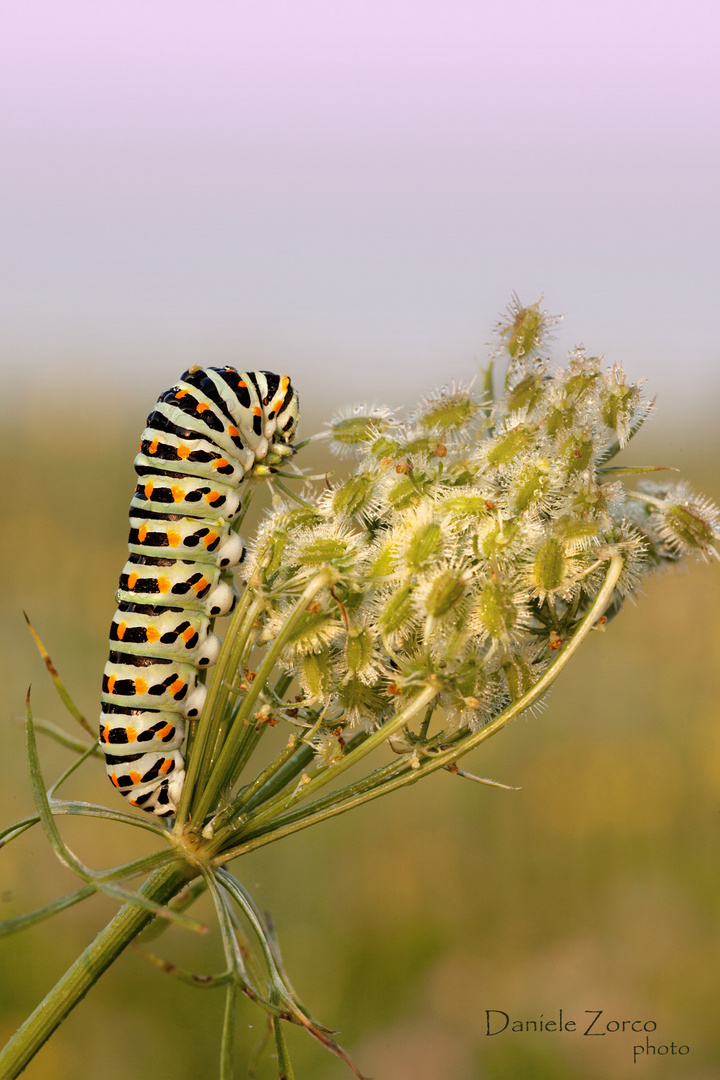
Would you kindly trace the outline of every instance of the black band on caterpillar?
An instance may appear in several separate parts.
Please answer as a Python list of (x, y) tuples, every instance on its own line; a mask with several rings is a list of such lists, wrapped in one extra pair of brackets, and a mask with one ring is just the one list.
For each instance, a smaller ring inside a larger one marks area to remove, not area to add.
[(121, 574), (117, 596), (118, 608), (110, 629), (110, 653), (103, 677), (100, 739), (110, 780), (133, 805), (166, 818), (176, 813), (185, 775), (182, 751), (187, 719), (199, 716), (205, 697), (205, 686), (198, 682), (198, 671), (215, 663), (221, 643), (210, 627), (213, 617), (231, 612), (237, 598), (230, 570), (243, 559), (243, 544), (230, 525), (241, 506), (240, 485), (258, 461), (273, 467), (289, 455), (298, 417), (298, 399), (288, 377), (266, 372), (239, 372), (231, 368), (194, 368), (184, 373), (180, 382), (161, 395), (148, 419), (134, 464), (139, 480), (130, 507), (129, 558)]

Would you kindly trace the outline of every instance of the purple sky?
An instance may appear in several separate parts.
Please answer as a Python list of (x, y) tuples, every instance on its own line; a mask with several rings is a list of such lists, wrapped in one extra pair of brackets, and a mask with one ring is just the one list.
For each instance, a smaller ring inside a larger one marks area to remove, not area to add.
[(720, 4), (713, 2), (520, 2), (320, 0), (22, 2), (0, 7), (0, 219), (0, 354), (3, 370), (22, 380), (73, 361), (77, 370), (108, 378), (141, 377), (155, 393), (193, 361), (286, 369), (306, 393), (326, 392), (337, 404), (368, 394), (398, 401), (448, 378), (472, 376), (493, 323), (515, 289), (530, 303), (543, 291), (548, 309), (568, 314), (557, 343), (560, 351), (582, 340), (669, 396), (689, 393), (689, 381), (700, 373), (720, 387), (720, 179)]

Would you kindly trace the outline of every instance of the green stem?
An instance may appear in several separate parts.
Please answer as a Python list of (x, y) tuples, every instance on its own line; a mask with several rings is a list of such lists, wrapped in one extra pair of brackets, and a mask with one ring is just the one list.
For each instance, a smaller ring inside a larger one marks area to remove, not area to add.
[(334, 569), (327, 567), (314, 576), (298, 600), (291, 614), (269, 648), (253, 682), (242, 701), (233, 721), (233, 726), (215, 763), (208, 781), (201, 792), (193, 813), (194, 820), (201, 824), (209, 812), (213, 810), (223, 792), (234, 779), (238, 739), (233, 737), (234, 732), (243, 732), (245, 725), (279, 658), (287, 641), (314, 598), (334, 577)]
[(370, 735), (358, 746), (336, 763), (323, 768), (291, 796), (285, 797), (281, 794), (265, 805), (262, 811), (251, 818), (244, 829), (246, 833), (254, 830), (261, 822), (276, 816), (278, 800), (282, 800), (285, 808), (302, 799), (305, 799), (319, 789), (335, 779), (383, 743), (418, 713), (424, 710), (437, 696), (442, 688), (439, 682), (435, 685), (427, 686), (389, 721)]
[(308, 804), (277, 815), (258, 826), (255, 821), (249, 821), (252, 826), (248, 839), (253, 839), (271, 832), (275, 838), (285, 834), (286, 827), (295, 823), (316, 815), (327, 807), (344, 806), (348, 801), (386, 784), (388, 780), (400, 774), (415, 773), (406, 758), (386, 764), (364, 778), (319, 798)]
[[(14, 1080), (25, 1068), (40, 1048), (100, 977), (144, 927), (152, 921), (153, 914), (134, 903), (125, 905), (108, 925), (85, 950), (0, 1052), (0, 1076), (5, 1080)], [(140, 890), (146, 898), (164, 905), (198, 874), (197, 870), (185, 863), (176, 863), (156, 871)]]
[[(440, 684), (426, 687), (395, 716), (393, 720), (359, 742), (354, 749), (340, 761), (323, 768), (308, 782), (299, 787), (290, 795), (282, 791), (262, 804), (259, 812), (247, 819), (242, 827), (233, 829), (235, 841), (244, 836), (255, 838), (261, 831), (274, 839), (303, 827), (309, 810), (304, 808), (301, 824), (276, 832), (274, 819), (281, 817), (286, 820), (284, 812), (295, 803), (305, 798), (336, 778), (389, 738), (394, 732), (405, 725), (412, 717), (425, 708), (441, 690)], [(223, 832), (213, 839), (206, 849), (209, 856), (213, 857), (232, 841), (233, 836)], [(224, 863), (241, 851), (250, 850), (271, 840), (253, 842), (248, 848), (244, 839), (241, 844), (223, 853), (216, 861)], [(373, 773), (345, 790), (366, 790), (368, 782), (378, 783)], [(337, 792), (334, 798), (330, 798), (331, 806), (312, 820), (322, 820), (324, 816), (333, 816)], [(361, 798), (361, 802), (372, 797), (368, 795)], [(397, 763), (392, 763), (393, 772)]]
[[(197, 787), (201, 790), (205, 787), (232, 727), (237, 710), (229, 710), (228, 704), (235, 679), (243, 670), (254, 645), (254, 629), (259, 616), (264, 609), (264, 601), (256, 598), (249, 608), (243, 622), (235, 636), (230, 631), (227, 635), (230, 647), (229, 654), (214, 706), (214, 740), (203, 756), (203, 763)], [(239, 687), (234, 692), (239, 693)]]
[(591, 607), (579, 625), (574, 635), (544, 674), (525, 695), (492, 721), (448, 750), (439, 752), (418, 768), (403, 772), (367, 789), (361, 780), (354, 791), (350, 788), (333, 793), (337, 799), (320, 800), (304, 809), (301, 815), (288, 814), (267, 823), (269, 827), (260, 829), (268, 815), (263, 813), (247, 823), (244, 840), (216, 857), (217, 863), (224, 863), (241, 855), (405, 786), (415, 783), (421, 778), (456, 761), (501, 730), (540, 699), (577, 651), (607, 607), (611, 599), (624, 565), (623, 557), (617, 553), (611, 557), (605, 580)]
[(215, 717), (222, 715), (217, 708), (218, 700), (222, 693), (228, 665), (233, 649), (233, 643), (247, 614), (252, 599), (250, 590), (246, 589), (240, 599), (234, 612), (213, 673), (204, 707), (195, 732), (189, 740), (186, 758), (186, 776), (176, 818), (175, 832), (181, 832), (189, 814), (191, 799), (196, 786), (199, 786), (201, 769), (205, 762), (205, 749), (214, 742), (216, 734)]

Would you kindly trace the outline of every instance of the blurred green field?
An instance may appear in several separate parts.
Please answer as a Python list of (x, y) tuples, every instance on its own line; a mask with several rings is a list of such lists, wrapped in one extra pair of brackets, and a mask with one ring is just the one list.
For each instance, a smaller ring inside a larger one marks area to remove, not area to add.
[[(720, 799), (720, 566), (692, 563), (687, 570), (651, 579), (639, 600), (590, 641), (553, 690), (542, 715), (520, 720), (466, 761), (469, 770), (522, 788), (514, 793), (472, 784), (442, 773), (408, 790), (259, 851), (233, 867), (259, 903), (273, 913), (290, 978), (316, 1017), (332, 1028), (365, 1074), (379, 1080), (591, 1080), (668, 1077), (707, 1080), (720, 1076), (720, 864), (718, 842)], [(26, 609), (81, 710), (94, 722), (117, 576), (124, 561), (133, 456), (151, 398), (107, 406), (114, 396), (75, 399), (70, 392), (45, 406), (21, 397), (3, 408), (1, 435), (6, 497), (2, 539), (2, 717), (5, 750), (0, 820), (2, 826), (32, 811), (18, 716), (31, 681), (35, 714), (70, 727), (23, 623)], [(109, 971), (23, 1074), (30, 1080), (165, 1078), (185, 1080), (216, 1076), (222, 1003), (219, 991), (191, 990), (128, 953)], [(0, 1037), (8, 1037), (115, 910), (108, 899), (96, 898), (3, 943), (0, 962)], [(720, 501), (718, 417), (702, 414), (671, 427), (667, 407), (626, 453), (626, 461), (680, 465), (695, 487)], [(10, 918), (76, 887), (36, 829), (0, 852), (0, 916)], [(62, 821), (63, 832), (73, 849), (92, 866), (108, 866), (151, 849), (142, 834), (101, 823)], [(169, 930), (157, 948), (164, 956), (197, 972), (221, 969), (218, 941)], [(288, 1032), (298, 1080), (342, 1080), (350, 1072), (302, 1033)], [(561, 1009), (579, 1030), (486, 1034), (485, 1010), (505, 1011), (513, 1020), (553, 1020)], [(115, 800), (100, 764), (87, 765), (67, 790), (76, 797), (111, 803)], [(633, 1045), (646, 1045), (646, 1033), (580, 1034), (599, 1009), (598, 1029), (613, 1021), (655, 1022), (648, 1041), (658, 1049), (633, 1061)], [(238, 1039), (248, 1055), (262, 1028), (262, 1013), (248, 1004), (242, 1007)], [(70, 763), (69, 753), (45, 741), (41, 748), (48, 779)], [(278, 1075), (268, 1056), (256, 1074), (262, 1080)], [(303, 422), (304, 435), (316, 430), (318, 415)], [(659, 1047), (689, 1047), (681, 1058)]]

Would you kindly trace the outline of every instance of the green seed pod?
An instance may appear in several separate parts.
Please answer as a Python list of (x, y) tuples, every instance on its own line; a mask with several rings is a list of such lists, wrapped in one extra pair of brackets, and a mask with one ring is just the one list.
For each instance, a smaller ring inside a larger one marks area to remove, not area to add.
[(418, 416), (419, 423), (425, 430), (448, 431), (454, 431), (460, 429), (476, 415), (480, 406), (467, 391), (460, 390), (447, 396), (441, 392), (438, 397), (429, 399), (423, 404)]
[(380, 610), (378, 621), (379, 629), (384, 636), (390, 636), (398, 633), (410, 625), (413, 615), (413, 610), (411, 598), (413, 590), (413, 584), (407, 584), (393, 593)]
[(346, 563), (348, 555), (353, 551), (351, 542), (340, 537), (320, 537), (312, 537), (312, 539), (298, 546), (296, 558), (297, 563), (304, 566), (316, 566), (328, 563)]
[(493, 510), (492, 501), (480, 493), (468, 493), (448, 497), (443, 501), (442, 506), (447, 512), (456, 517), (467, 517), (486, 518)]
[(301, 679), (304, 687), (312, 698), (324, 698), (332, 691), (333, 677), (330, 653), (327, 648), (318, 652), (312, 652), (303, 656), (300, 661)]
[(380, 546), (375, 552), (368, 568), (368, 574), (370, 578), (375, 579), (388, 577), (394, 572), (397, 561), (395, 541), (387, 541)]
[(430, 485), (429, 479), (421, 474), (415, 473), (412, 477), (408, 475), (402, 476), (388, 488), (386, 499), (391, 507), (399, 510), (408, 508), (419, 503)]
[(511, 321), (499, 327), (500, 336), (504, 338), (507, 351), (513, 359), (520, 360), (538, 351), (548, 324), (545, 315), (540, 311), (539, 301), (528, 307), (523, 307), (516, 301), (510, 308)]
[(601, 416), (607, 427), (616, 432), (629, 429), (632, 417), (634, 399), (636, 395), (634, 387), (621, 384), (612, 388), (603, 398), (601, 405)]
[(516, 512), (522, 512), (535, 502), (542, 498), (548, 483), (548, 475), (550, 471), (550, 462), (546, 459), (540, 459), (523, 472), (518, 486), (515, 490), (514, 501)]
[(566, 579), (567, 560), (564, 551), (564, 543), (556, 537), (550, 537), (542, 542), (537, 551), (533, 566), (533, 577), (537, 587), (537, 592), (541, 596), (555, 593), (563, 584)]
[(347, 670), (353, 675), (368, 669), (374, 659), (375, 643), (371, 631), (365, 627), (352, 627), (347, 636), (345, 655)]
[(441, 619), (445, 616), (452, 613), (465, 594), (467, 585), (467, 577), (464, 572), (453, 569), (445, 569), (435, 576), (424, 596), (423, 606), (426, 613), (436, 619)]
[(597, 537), (600, 527), (600, 523), (597, 519), (583, 520), (564, 516), (556, 525), (555, 531), (557, 537), (561, 540), (566, 553), (572, 553), (588, 547), (592, 540)]
[(322, 516), (312, 507), (299, 506), (282, 514), (282, 522), (289, 531), (301, 528), (313, 528), (320, 524), (323, 520)]
[(547, 434), (551, 437), (555, 436), (560, 430), (569, 430), (575, 424), (575, 410), (574, 406), (569, 405), (565, 407), (554, 407), (549, 413), (546, 420), (546, 426)]
[(529, 663), (521, 656), (515, 656), (502, 667), (512, 700), (517, 701), (533, 687), (533, 680), (532, 673)]
[(544, 373), (530, 374), (524, 378), (509, 391), (508, 398), (508, 411), (516, 411), (523, 408), (531, 409), (535, 407), (542, 398), (544, 391)]
[(379, 460), (386, 458), (394, 459), (403, 455), (404, 451), (404, 445), (386, 435), (382, 435), (374, 440), (370, 448), (370, 452), (374, 458)]
[(458, 669), (454, 672), (449, 681), (454, 693), (462, 698), (480, 698), (487, 686), (489, 681), (482, 659), (473, 654), (466, 657)]
[(349, 719), (367, 719), (375, 723), (387, 709), (387, 699), (383, 699), (377, 689), (367, 684), (357, 677), (352, 677), (338, 688), (338, 698), (349, 714)]
[(495, 466), (507, 464), (530, 447), (534, 441), (536, 429), (534, 425), (516, 426), (497, 439), (487, 455), (488, 463)]
[(672, 547), (706, 551), (713, 545), (715, 539), (714, 520), (713, 509), (709, 504), (693, 503), (671, 505), (661, 512), (663, 520), (663, 539)]
[(510, 584), (498, 578), (490, 578), (481, 592), (477, 607), (477, 613), (482, 625), (495, 640), (506, 640), (518, 620), (519, 612), (514, 593)]
[[(589, 370), (583, 369), (568, 378), (564, 383), (565, 392), (568, 398), (574, 398), (575, 401), (579, 401), (585, 394), (599, 376), (600, 372), (599, 367), (594, 370)], [(597, 358), (593, 357), (586, 362), (597, 362)]]
[(565, 462), (568, 474), (585, 470), (590, 465), (593, 449), (593, 443), (591, 437), (584, 435), (573, 435), (563, 445), (560, 451), (560, 456)]
[(412, 571), (418, 571), (429, 563), (435, 561), (441, 552), (443, 544), (443, 533), (440, 524), (434, 520), (420, 525), (413, 530), (404, 553), (404, 562), (407, 568)]
[(336, 513), (342, 516), (352, 517), (366, 509), (372, 500), (376, 482), (376, 476), (372, 473), (361, 472), (351, 477), (335, 491), (332, 497), (332, 506)]
[(268, 536), (262, 546), (262, 550), (258, 549), (256, 553), (256, 562), (264, 568), (264, 576), (269, 577), (278, 571), (284, 564), (284, 555), (288, 541), (288, 534), (284, 529), (280, 528)]
[(375, 413), (371, 412), (363, 413), (358, 410), (351, 416), (338, 419), (331, 424), (330, 428), (334, 442), (349, 448), (362, 445), (372, 440), (377, 434), (388, 428), (388, 422), (383, 412)]
[(437, 437), (433, 438), (423, 436), (410, 439), (403, 444), (403, 455), (410, 456), (418, 454), (430, 455), (434, 455), (438, 445)]
[(298, 654), (316, 653), (338, 634), (340, 628), (338, 614), (334, 608), (332, 611), (322, 610), (317, 611), (311, 610), (306, 611), (299, 619), (294, 628), (288, 641), (288, 645)]

